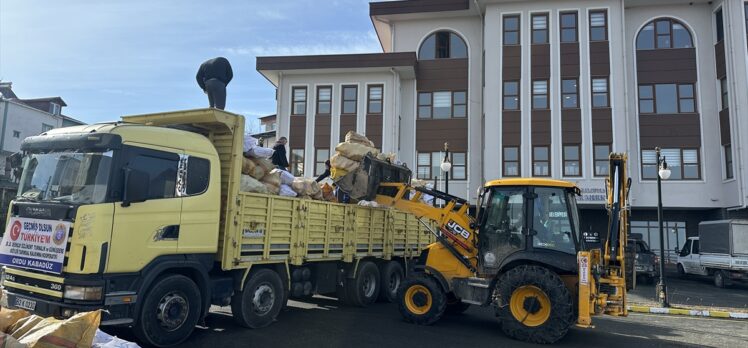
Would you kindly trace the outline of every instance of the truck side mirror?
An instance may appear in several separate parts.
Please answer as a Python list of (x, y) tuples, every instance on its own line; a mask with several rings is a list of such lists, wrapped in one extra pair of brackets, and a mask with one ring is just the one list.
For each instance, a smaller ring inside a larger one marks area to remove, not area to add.
[(675, 254), (680, 254), (680, 251), (678, 247), (676, 247), (678, 246), (674, 247), (674, 250)]
[(147, 200), (150, 190), (149, 186), (150, 182), (149, 174), (143, 171), (138, 170), (127, 167), (124, 170), (124, 192), (121, 207), (127, 207), (134, 202), (142, 202)]

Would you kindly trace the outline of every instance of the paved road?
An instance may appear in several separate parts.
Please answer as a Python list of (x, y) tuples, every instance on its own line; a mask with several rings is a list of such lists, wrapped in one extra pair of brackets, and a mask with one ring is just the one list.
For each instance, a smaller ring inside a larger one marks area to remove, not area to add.
[[(444, 318), (434, 326), (424, 327), (402, 322), (395, 304), (377, 304), (367, 308), (339, 307), (335, 299), (315, 298), (308, 302), (291, 302), (288, 309), (281, 313), (277, 322), (269, 327), (258, 330), (243, 329), (234, 324), (227, 308), (214, 307), (208, 318), (207, 328), (199, 328), (182, 347), (358, 347), (433, 347), (437, 348), (454, 347), (528, 347), (533, 345), (511, 340), (503, 335), (490, 309), (484, 308), (471, 308), (464, 314)], [(574, 329), (555, 346), (568, 347), (661, 347), (692, 346), (733, 347), (744, 346), (748, 339), (748, 322), (743, 321), (631, 314), (628, 318), (597, 317), (595, 321), (597, 329)], [(112, 332), (124, 338), (132, 339), (122, 332)]]
[[(675, 276), (668, 275), (666, 282), (668, 286), (670, 303), (675, 305), (692, 306), (705, 306), (723, 308), (735, 308), (744, 311), (748, 310), (748, 284), (744, 283), (737, 283), (730, 287), (725, 289), (721, 289), (714, 286), (711, 278), (691, 276), (685, 279), (680, 279)], [(630, 292), (629, 301), (640, 303), (651, 303), (656, 302), (655, 291), (655, 286), (646, 284), (638, 283), (636, 289)]]

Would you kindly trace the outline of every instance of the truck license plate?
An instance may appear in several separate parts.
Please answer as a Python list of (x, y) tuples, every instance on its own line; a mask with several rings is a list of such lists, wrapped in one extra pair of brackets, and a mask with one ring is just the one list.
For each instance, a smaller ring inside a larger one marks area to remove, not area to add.
[(36, 302), (35, 300), (25, 299), (27, 298), (16, 297), (15, 300), (15, 306), (21, 308), (32, 311), (34, 311), (36, 306)]

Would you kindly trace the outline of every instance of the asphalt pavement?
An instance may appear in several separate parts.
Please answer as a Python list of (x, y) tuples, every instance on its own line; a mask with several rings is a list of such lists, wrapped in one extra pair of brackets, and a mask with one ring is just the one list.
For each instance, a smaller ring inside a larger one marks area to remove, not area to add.
[[(375, 304), (367, 308), (342, 307), (335, 299), (316, 297), (306, 302), (290, 301), (289, 306), (271, 326), (256, 330), (245, 329), (233, 324), (229, 307), (213, 307), (206, 323), (207, 327), (200, 327), (182, 347), (375, 347), (521, 347), (535, 346), (512, 340), (504, 335), (490, 308), (471, 308), (464, 314), (445, 317), (433, 326), (418, 326), (403, 322), (395, 304)], [(713, 347), (744, 347), (748, 341), (748, 321), (637, 314), (624, 318), (594, 317), (595, 329), (573, 328), (568, 335), (554, 346), (565, 347)], [(133, 339), (125, 332), (111, 332), (127, 339)]]
[[(668, 287), (669, 297), (670, 304), (686, 307), (713, 307), (727, 309), (736, 309), (742, 311), (748, 311), (748, 283), (735, 283), (731, 286), (723, 289), (715, 287), (711, 278), (694, 276), (688, 276), (686, 279), (678, 278), (675, 274), (667, 273), (666, 283)], [(629, 302), (641, 304), (653, 304), (657, 302), (655, 285), (643, 283), (639, 282), (635, 289), (629, 292)]]

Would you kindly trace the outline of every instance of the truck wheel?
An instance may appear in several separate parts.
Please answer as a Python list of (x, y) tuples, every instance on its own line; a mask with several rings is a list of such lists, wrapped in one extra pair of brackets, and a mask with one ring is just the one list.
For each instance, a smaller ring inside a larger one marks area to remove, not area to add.
[(188, 277), (181, 275), (169, 275), (157, 280), (143, 298), (143, 303), (138, 320), (133, 329), (135, 334), (141, 342), (158, 347), (176, 346), (186, 340), (191, 334), (200, 317), (202, 304), (200, 291), (196, 284)]
[(262, 269), (250, 275), (242, 291), (235, 293), (231, 301), (232, 312), (235, 322), (241, 326), (254, 329), (264, 327), (270, 325), (275, 319), (279, 313), (285, 302), (285, 295), (281, 278), (274, 271), (267, 269)]
[(447, 303), (446, 307), (445, 314), (452, 315), (458, 315), (464, 312), (470, 307), (469, 303), (462, 302), (462, 301), (451, 293), (447, 295)]
[(363, 261), (359, 265), (355, 279), (347, 279), (346, 284), (346, 299), (348, 304), (360, 307), (365, 307), (375, 302), (379, 295), (380, 289), (380, 275), (378, 267), (373, 262)]
[(527, 342), (548, 344), (553, 343), (564, 337), (574, 322), (574, 301), (568, 289), (557, 274), (541, 266), (522, 265), (514, 268), (503, 274), (497, 283), (494, 295), (496, 299), (497, 314), (502, 325), (502, 329), (506, 335), (512, 338)]
[(729, 286), (729, 279), (725, 272), (721, 270), (716, 270), (714, 274), (714, 285), (719, 288), (725, 288)]
[(385, 263), (380, 271), (381, 275), (379, 299), (383, 302), (395, 303), (397, 299), (397, 292), (404, 277), (404, 272), (402, 267), (397, 261), (390, 261)]
[(679, 277), (679, 278), (683, 279), (687, 277), (686, 273), (685, 272), (684, 268), (681, 263), (677, 264), (677, 273)]
[(446, 295), (439, 285), (431, 278), (425, 275), (420, 275), (413, 278), (406, 279), (398, 291), (398, 304), (399, 310), (406, 322), (422, 325), (430, 325), (439, 320), (446, 310), (447, 302)]

